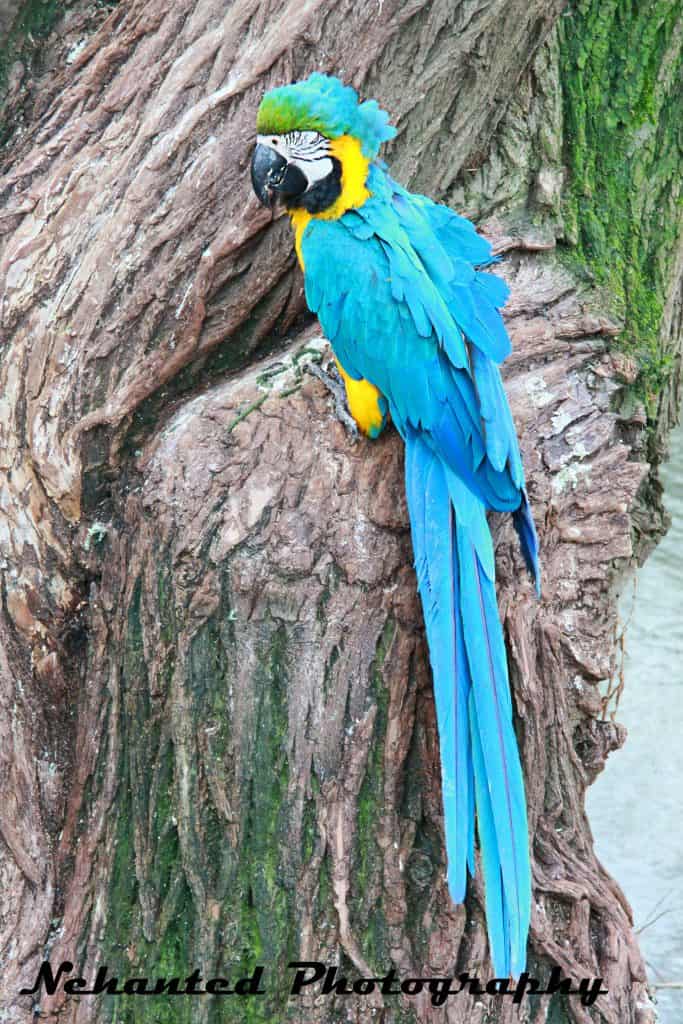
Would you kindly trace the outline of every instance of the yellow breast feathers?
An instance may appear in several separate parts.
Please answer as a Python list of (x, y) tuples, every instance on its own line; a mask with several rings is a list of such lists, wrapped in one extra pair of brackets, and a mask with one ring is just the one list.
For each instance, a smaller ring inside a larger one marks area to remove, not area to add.
[(325, 220), (334, 220), (339, 218), (350, 209), (361, 206), (370, 196), (366, 183), (370, 161), (362, 155), (360, 140), (348, 135), (343, 135), (331, 141), (330, 148), (330, 155), (337, 158), (340, 162), (342, 170), (340, 195), (330, 207), (320, 213), (312, 214), (303, 208), (292, 210), (290, 214), (291, 222), (295, 232), (295, 247), (300, 265), (304, 270), (304, 264), (301, 248), (301, 243), (304, 230), (312, 217)]

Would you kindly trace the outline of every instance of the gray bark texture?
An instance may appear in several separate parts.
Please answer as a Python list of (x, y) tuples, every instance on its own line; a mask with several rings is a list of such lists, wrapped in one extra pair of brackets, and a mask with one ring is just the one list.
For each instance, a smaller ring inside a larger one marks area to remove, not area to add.
[[(3, 96), (7, 138), (0, 156), (0, 530), (2, 585), (0, 625), (0, 1021), (93, 1024), (132, 1022), (512, 1022), (648, 1024), (654, 1019), (628, 901), (595, 858), (584, 793), (626, 734), (608, 713), (607, 691), (619, 674), (614, 582), (656, 531), (643, 404), (631, 396), (639, 366), (614, 343), (621, 329), (603, 292), (557, 254), (565, 179), (558, 0), (428, 2), (125, 0), (112, 8), (73, 3), (44, 45), (43, 64), (15, 63)], [(348, 437), (310, 363), (328, 363), (329, 347), (307, 313), (288, 220), (257, 207), (247, 179), (256, 108), (265, 89), (317, 69), (336, 73), (389, 110), (400, 132), (385, 154), (397, 179), (472, 216), (505, 258), (498, 269), (513, 289), (505, 314), (515, 350), (504, 369), (542, 544), (544, 594), (537, 602), (506, 518), (494, 518), (499, 594), (528, 799), (534, 886), (528, 969), (543, 980), (555, 964), (574, 978), (601, 976), (609, 993), (588, 1010), (576, 997), (545, 997), (523, 1003), (464, 993), (435, 1008), (427, 996), (288, 998), (288, 960), (323, 960), (349, 975), (442, 976), (465, 970), (490, 978), (480, 877), (473, 879), (465, 906), (452, 906), (445, 883), (437, 731), (403, 492), (402, 446), (393, 429), (375, 443)], [(48, 955), (53, 965), (69, 959), (90, 979), (103, 962), (119, 977), (184, 977), (197, 965), (205, 978), (267, 965), (267, 995), (254, 1000), (18, 995)], [(682, 258), (667, 269), (661, 343), (675, 358), (680, 343)]]

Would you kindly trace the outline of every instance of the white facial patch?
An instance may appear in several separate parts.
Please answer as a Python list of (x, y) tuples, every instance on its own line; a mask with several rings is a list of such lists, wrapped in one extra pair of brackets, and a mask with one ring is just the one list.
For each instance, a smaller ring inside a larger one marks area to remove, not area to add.
[(333, 164), (330, 155), (330, 140), (316, 131), (294, 131), (280, 135), (257, 135), (257, 143), (269, 148), (300, 169), (309, 182), (306, 191), (333, 172)]

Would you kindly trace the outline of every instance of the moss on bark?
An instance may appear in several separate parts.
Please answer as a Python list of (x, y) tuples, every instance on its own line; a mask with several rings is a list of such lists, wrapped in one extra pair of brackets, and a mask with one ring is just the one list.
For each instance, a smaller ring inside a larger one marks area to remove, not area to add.
[(560, 76), (564, 100), (564, 155), (569, 174), (563, 205), (566, 236), (573, 245), (573, 260), (583, 271), (590, 270), (624, 324), (619, 344), (637, 359), (640, 371), (638, 389), (651, 418), (655, 414), (659, 394), (668, 382), (674, 360), (661, 337), (662, 312), (671, 288), (671, 279), (680, 237), (682, 215), (680, 173), (683, 156), (683, 94), (680, 85), (683, 68), (681, 5), (663, 0), (643, 5), (631, 0), (582, 0), (572, 5), (560, 22)]
[(0, 46), (0, 96), (4, 90), (9, 69), (13, 61), (35, 55), (39, 50), (40, 44), (49, 34), (57, 21), (64, 11), (64, 4), (58, 0), (29, 0), (20, 4), (6, 36)]
[[(17, 10), (9, 24), (1, 24), (0, 28), (7, 32), (4, 38), (0, 37), (0, 148), (7, 142), (16, 126), (16, 112), (11, 110), (8, 116), (4, 108), (10, 85), (10, 71), (17, 61), (32, 70), (38, 70), (40, 66), (41, 52), (47, 38), (64, 11), (64, 4), (58, 0), (28, 0), (17, 5)], [(11, 17), (11, 6), (4, 18)]]
[[(24, 119), (24, 106), (28, 94), (37, 94), (36, 81), (53, 70), (66, 57), (66, 51), (51, 50), (50, 45), (59, 34), (60, 22), (71, 13), (84, 15), (80, 27), (86, 32), (91, 29), (117, 5), (120, 0), (92, 0), (88, 2), (73, 0), (10, 0), (5, 10), (0, 12), (0, 149), (9, 144)], [(16, 64), (19, 75), (12, 82), (12, 69)]]

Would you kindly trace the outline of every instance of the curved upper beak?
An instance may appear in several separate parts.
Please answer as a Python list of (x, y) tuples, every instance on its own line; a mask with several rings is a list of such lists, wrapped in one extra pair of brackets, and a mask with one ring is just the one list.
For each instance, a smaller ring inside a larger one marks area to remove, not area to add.
[(276, 192), (288, 199), (305, 191), (308, 184), (307, 180), (300, 169), (269, 147), (258, 142), (254, 150), (251, 163), (251, 178), (254, 191), (260, 202), (267, 207), (272, 207)]

